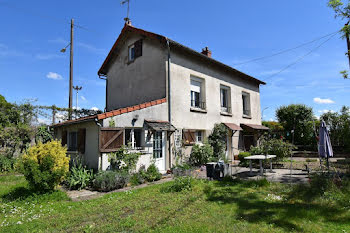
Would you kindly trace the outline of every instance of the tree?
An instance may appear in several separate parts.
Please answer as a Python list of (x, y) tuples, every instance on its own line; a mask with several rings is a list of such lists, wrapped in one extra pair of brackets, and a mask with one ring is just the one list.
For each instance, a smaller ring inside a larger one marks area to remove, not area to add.
[[(348, 51), (345, 53), (349, 60), (349, 66), (350, 64), (350, 55), (349, 51), (350, 47), (349, 35), (350, 31), (350, 27), (348, 24), (350, 20), (350, 2), (344, 4), (342, 0), (329, 0), (328, 5), (330, 7), (334, 10), (335, 14), (335, 18), (336, 18), (340, 17), (343, 21), (345, 19), (347, 22), (341, 30), (343, 34), (343, 38), (346, 38), (348, 47)], [(340, 72), (346, 80), (347, 78), (348, 80), (348, 71), (346, 70)]]
[(224, 159), (225, 157), (226, 140), (228, 133), (228, 131), (225, 125), (221, 124), (215, 124), (213, 131), (209, 137), (208, 136), (208, 140), (209, 144), (213, 147), (213, 157), (220, 159)]
[(282, 106), (276, 110), (276, 117), (279, 123), (283, 126), (284, 130), (284, 137), (293, 144), (298, 145), (315, 145), (316, 141), (314, 134), (314, 129), (313, 124), (315, 119), (313, 115), (313, 111), (312, 108), (302, 104), (293, 104), (286, 106)]
[(336, 150), (339, 148), (344, 148), (346, 152), (350, 152), (350, 116), (349, 107), (347, 107), (343, 106), (339, 113), (335, 112), (328, 112), (321, 115), (320, 119), (324, 121), (326, 121), (325, 122), (329, 129), (332, 145)]

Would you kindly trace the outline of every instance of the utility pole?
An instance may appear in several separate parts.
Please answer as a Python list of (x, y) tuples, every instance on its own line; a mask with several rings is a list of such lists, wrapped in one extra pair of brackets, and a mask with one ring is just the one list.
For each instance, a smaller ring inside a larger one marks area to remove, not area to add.
[(346, 28), (345, 33), (346, 38), (347, 42), (347, 53), (346, 53), (348, 57), (349, 61), (349, 68), (350, 66), (350, 46), (349, 33), (348, 29), (350, 28), (348, 28), (349, 20), (345, 25)]
[(69, 111), (68, 116), (68, 120), (72, 120), (72, 102), (73, 82), (73, 46), (74, 28), (74, 19), (71, 19), (71, 25), (70, 42), (70, 66), (69, 83), (69, 107), (68, 105)]

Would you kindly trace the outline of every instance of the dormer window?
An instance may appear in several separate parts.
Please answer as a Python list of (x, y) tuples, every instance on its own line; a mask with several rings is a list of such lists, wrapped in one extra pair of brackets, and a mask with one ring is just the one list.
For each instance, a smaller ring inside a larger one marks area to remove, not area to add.
[(128, 62), (132, 62), (137, 58), (141, 56), (142, 56), (142, 46), (143, 42), (142, 39), (137, 41), (136, 42), (128, 47)]

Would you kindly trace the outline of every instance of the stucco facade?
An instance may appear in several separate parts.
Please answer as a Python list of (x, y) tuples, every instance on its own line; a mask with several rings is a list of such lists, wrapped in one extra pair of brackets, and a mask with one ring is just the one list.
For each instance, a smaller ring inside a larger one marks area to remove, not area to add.
[[(149, 39), (132, 33), (127, 33), (118, 47), (119, 53), (115, 57), (107, 74), (106, 109), (108, 111), (154, 100), (164, 98), (166, 95), (166, 79), (165, 81), (166, 71), (164, 62), (166, 59), (166, 54), (162, 44), (158, 41)], [(128, 47), (142, 38), (142, 55), (130, 63), (128, 60)]]

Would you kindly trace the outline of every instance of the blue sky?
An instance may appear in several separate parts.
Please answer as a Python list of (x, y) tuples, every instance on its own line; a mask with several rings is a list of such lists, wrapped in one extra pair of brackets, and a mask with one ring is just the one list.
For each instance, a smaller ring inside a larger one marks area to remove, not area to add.
[[(262, 109), (268, 107), (264, 112), (264, 120), (274, 119), (275, 109), (279, 106), (294, 103), (303, 103), (313, 107), (316, 116), (327, 110), (338, 111), (342, 105), (349, 105), (350, 89), (350, 80), (341, 79), (339, 71), (349, 68), (345, 54), (347, 44), (337, 35), (301, 61), (274, 77), (269, 77), (315, 48), (327, 38), (278, 56), (241, 65), (235, 64), (274, 53), (296, 46), (340, 29), (344, 22), (334, 18), (332, 10), (327, 7), (327, 0), (299, 0), (287, 1), (265, 0), (236, 1), (224, 0), (219, 1), (199, 0), (185, 1), (131, 0), (130, 15), (134, 26), (167, 36), (198, 51), (207, 46), (211, 49), (214, 58), (269, 83), (261, 88), (261, 101)], [(74, 84), (83, 86), (79, 101), (79, 107), (89, 108), (96, 107), (103, 110), (105, 102), (105, 82), (98, 79), (97, 72), (112, 45), (123, 27), (126, 8), (117, 0), (85, 1), (81, 0), (69, 1), (65, 0), (51, 1), (0, 0), (0, 19), (2, 32), (0, 38), (0, 93), (12, 102), (20, 102), (26, 99), (37, 98), (37, 104), (47, 105), (68, 106), (69, 53), (59, 53), (60, 49), (69, 43), (70, 18), (74, 18), (76, 23), (88, 29), (75, 28)]]

